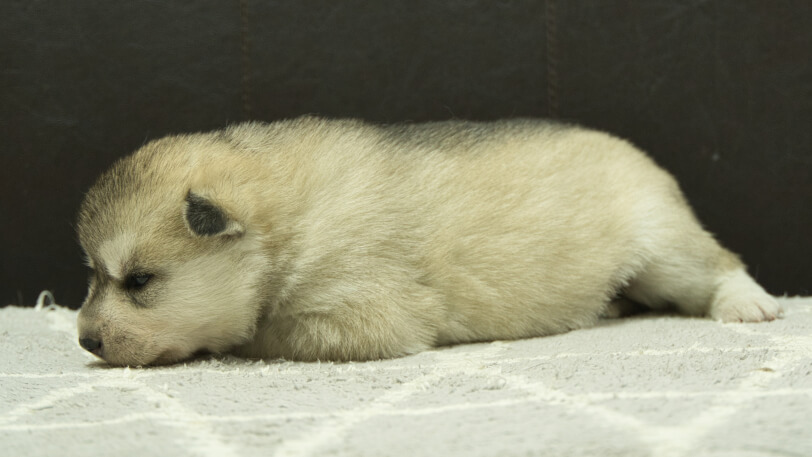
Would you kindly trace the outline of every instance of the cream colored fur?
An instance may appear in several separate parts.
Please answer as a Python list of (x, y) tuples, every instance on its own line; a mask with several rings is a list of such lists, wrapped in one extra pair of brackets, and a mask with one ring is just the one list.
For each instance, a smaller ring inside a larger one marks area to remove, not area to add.
[[(741, 262), (699, 226), (673, 178), (628, 143), (604, 133), (539, 121), (523, 120), (488, 123), (450, 122), (380, 127), (349, 120), (328, 120), (309, 117), (269, 124), (249, 123), (210, 133), (170, 137), (150, 143), (118, 163), (90, 190), (79, 215), (79, 237), (94, 273), (79, 319), (80, 337), (101, 341), (100, 356), (113, 365), (141, 365), (176, 362), (201, 350), (255, 357), (306, 360), (363, 360), (402, 356), (439, 345), (549, 335), (591, 325), (603, 314), (618, 314), (630, 300), (654, 308), (673, 306), (685, 313), (729, 321), (759, 321), (779, 316), (779, 304), (747, 275)], [(211, 204), (228, 221), (214, 234), (199, 234), (186, 199), (191, 194)], [(127, 277), (135, 272), (153, 275), (140, 290), (125, 287)]]

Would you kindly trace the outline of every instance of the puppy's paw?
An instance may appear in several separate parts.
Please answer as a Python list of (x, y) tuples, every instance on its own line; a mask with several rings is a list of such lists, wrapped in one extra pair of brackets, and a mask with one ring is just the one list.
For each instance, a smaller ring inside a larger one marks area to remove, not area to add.
[(766, 293), (743, 269), (722, 278), (709, 311), (710, 318), (724, 322), (752, 322), (771, 321), (781, 316), (783, 312), (780, 305), (775, 298)]

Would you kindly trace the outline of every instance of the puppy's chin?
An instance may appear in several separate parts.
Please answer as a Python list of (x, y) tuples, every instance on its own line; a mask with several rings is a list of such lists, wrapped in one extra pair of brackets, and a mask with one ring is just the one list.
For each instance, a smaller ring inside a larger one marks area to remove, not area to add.
[(122, 348), (105, 348), (95, 356), (99, 359), (92, 363), (97, 366), (105, 365), (109, 367), (145, 367), (170, 365), (207, 357), (219, 352), (204, 348), (196, 348), (192, 346), (182, 347), (174, 346), (163, 349), (150, 344), (142, 345), (128, 345)]
[(192, 351), (177, 349), (170, 349), (163, 352), (154, 360), (148, 363), (149, 366), (164, 366), (195, 360), (211, 357), (214, 353), (207, 349), (203, 348), (196, 351)]
[(193, 354), (176, 349), (171, 349), (161, 352), (157, 356), (146, 354), (132, 354), (126, 355), (118, 354), (102, 353), (99, 361), (95, 364), (105, 364), (111, 367), (138, 367), (161, 366), (169, 365), (183, 361), (192, 358)]
[(153, 360), (146, 365), (152, 366), (163, 366), (170, 365), (185, 361), (194, 358), (195, 353), (175, 348), (165, 350), (161, 353)]

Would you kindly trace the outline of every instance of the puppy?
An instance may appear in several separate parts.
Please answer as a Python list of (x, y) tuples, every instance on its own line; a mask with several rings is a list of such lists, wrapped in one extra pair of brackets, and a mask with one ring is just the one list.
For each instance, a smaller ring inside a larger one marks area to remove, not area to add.
[(356, 121), (307, 117), (268, 124), (247, 123), (210, 133), (174, 136), (151, 142), (104, 173), (87, 194), (78, 216), (78, 235), (92, 273), (88, 293), (78, 317), (80, 345), (113, 365), (140, 366), (178, 362), (201, 350), (257, 358), (348, 361), (399, 357), (440, 345), (549, 335), (592, 325), (601, 315), (616, 315), (629, 301), (657, 309), (671, 306), (684, 313), (730, 322), (772, 320), (780, 314), (780, 305), (747, 275), (742, 262), (701, 228), (672, 177), (630, 144), (604, 133), (542, 121), (458, 122), (379, 126)]

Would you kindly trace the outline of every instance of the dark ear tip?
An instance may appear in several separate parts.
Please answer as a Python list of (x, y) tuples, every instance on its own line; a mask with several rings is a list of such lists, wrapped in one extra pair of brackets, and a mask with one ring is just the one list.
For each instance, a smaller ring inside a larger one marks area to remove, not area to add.
[(228, 219), (225, 213), (214, 204), (205, 198), (194, 193), (190, 190), (187, 194), (186, 198), (185, 219), (190, 229), (196, 234), (202, 236), (211, 236), (219, 234), (225, 231), (228, 225)]

